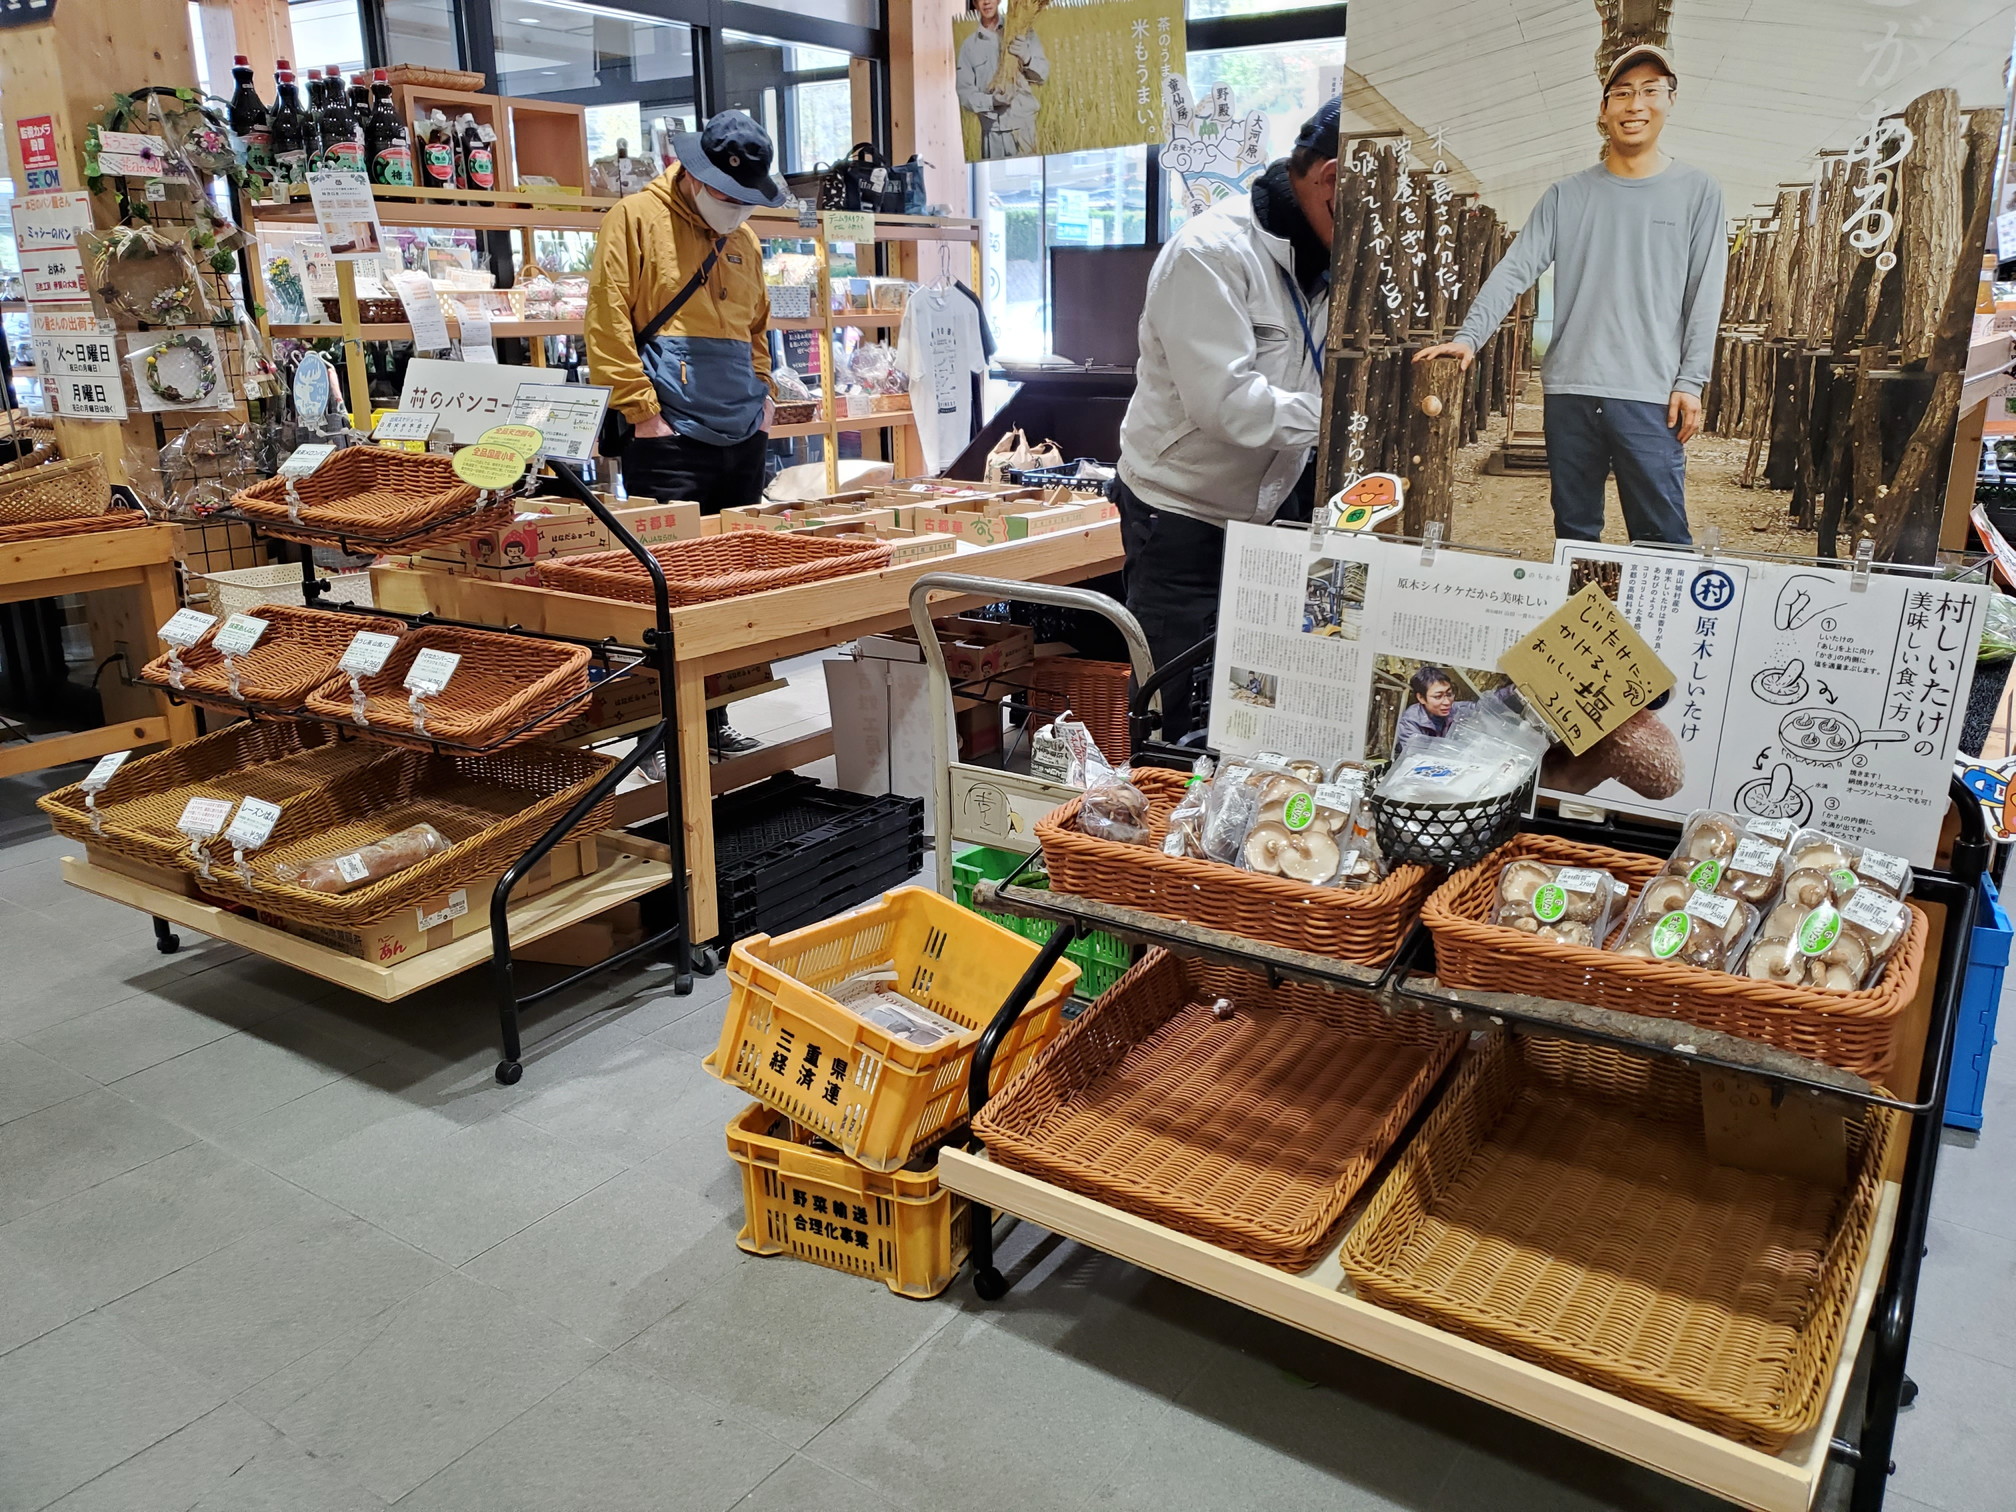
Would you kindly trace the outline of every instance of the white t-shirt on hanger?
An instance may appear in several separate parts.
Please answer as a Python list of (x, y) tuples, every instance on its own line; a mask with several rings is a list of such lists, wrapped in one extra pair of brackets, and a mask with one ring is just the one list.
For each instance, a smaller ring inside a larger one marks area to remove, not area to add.
[(898, 362), (908, 376), (915, 419), (927, 472), (935, 475), (951, 463), (970, 441), (974, 430), (972, 375), (985, 372), (986, 363), (977, 312), (972, 301), (956, 290), (921, 287), (913, 291), (907, 303), (898, 341)]

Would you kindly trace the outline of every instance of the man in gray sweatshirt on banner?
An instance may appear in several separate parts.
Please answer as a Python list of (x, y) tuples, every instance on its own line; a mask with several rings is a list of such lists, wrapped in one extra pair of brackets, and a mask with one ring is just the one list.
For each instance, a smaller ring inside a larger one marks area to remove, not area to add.
[(1632, 539), (1691, 544), (1684, 498), (1684, 445), (1701, 427), (1701, 394), (1711, 374), (1726, 268), (1726, 232), (1720, 187), (1709, 174), (1667, 157), (1657, 145), (1677, 91), (1677, 77), (1664, 49), (1643, 44), (1620, 54), (1605, 83), (1598, 120), (1607, 144), (1603, 162), (1550, 186), (1481, 290), (1454, 340), (1418, 352), (1415, 361), (1458, 355), (1466, 368), (1518, 299), (1550, 265), (1555, 268), (1552, 336), (1542, 365), (1545, 427), (1556, 535), (1564, 539), (1598, 540), (1604, 525), (1604, 481), (1614, 470), (1628, 534)]

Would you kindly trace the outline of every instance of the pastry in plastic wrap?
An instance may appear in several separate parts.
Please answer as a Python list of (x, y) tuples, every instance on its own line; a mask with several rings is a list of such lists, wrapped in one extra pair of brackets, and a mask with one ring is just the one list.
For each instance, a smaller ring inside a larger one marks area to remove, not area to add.
[(421, 823), (370, 844), (315, 859), (282, 874), (282, 880), (305, 890), (337, 895), (397, 873), (450, 849), (450, 843), (433, 825)]
[(1628, 890), (1605, 870), (1560, 866), (1524, 857), (1506, 864), (1500, 875), (1495, 922), (1559, 943), (1601, 947), (1608, 938), (1614, 908), (1623, 900)]

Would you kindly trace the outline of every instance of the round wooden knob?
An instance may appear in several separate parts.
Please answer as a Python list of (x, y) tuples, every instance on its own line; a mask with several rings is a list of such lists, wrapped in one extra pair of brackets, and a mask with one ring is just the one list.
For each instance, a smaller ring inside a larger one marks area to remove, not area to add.
[(1439, 416), (1443, 412), (1444, 404), (1438, 395), (1430, 394), (1422, 399), (1420, 406), (1423, 413), (1431, 417)]

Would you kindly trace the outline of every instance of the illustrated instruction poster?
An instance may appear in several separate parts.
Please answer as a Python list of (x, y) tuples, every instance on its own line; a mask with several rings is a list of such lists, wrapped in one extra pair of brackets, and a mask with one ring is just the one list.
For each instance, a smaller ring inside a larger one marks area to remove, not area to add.
[(1858, 585), (1849, 570), (1563, 542), (1556, 549), (1574, 588), (1598, 581), (1678, 678), (1671, 696), (1579, 758), (1550, 753), (1541, 791), (1629, 812), (1676, 818), (1702, 806), (1791, 821), (1929, 864), (1934, 856), (1973, 669), (1987, 586), (1889, 574), (1868, 574)]
[(1316, 534), (1299, 528), (1235, 524), (1227, 528), (1209, 739), (1221, 753), (1245, 755), (1268, 750), (1325, 761), (1384, 759), (1404, 732), (1441, 734), (1461, 723), (1465, 711), (1510, 685), (1497, 660), (1565, 601), (1568, 573), (1563, 567), (1441, 548), (1425, 563), (1423, 547), (1345, 533)]

